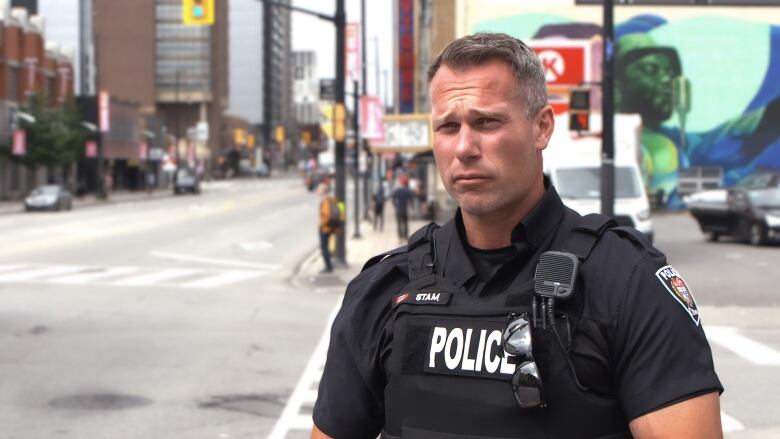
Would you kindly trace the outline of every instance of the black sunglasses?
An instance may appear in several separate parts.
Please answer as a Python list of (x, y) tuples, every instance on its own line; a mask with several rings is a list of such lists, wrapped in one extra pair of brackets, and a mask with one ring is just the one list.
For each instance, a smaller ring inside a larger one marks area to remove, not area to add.
[(531, 326), (528, 314), (516, 314), (512, 313), (509, 317), (502, 339), (502, 347), (506, 353), (516, 356), (521, 360), (512, 377), (512, 382), (515, 398), (521, 408), (530, 408), (543, 406), (542, 387), (540, 375), (532, 354), (532, 345)]

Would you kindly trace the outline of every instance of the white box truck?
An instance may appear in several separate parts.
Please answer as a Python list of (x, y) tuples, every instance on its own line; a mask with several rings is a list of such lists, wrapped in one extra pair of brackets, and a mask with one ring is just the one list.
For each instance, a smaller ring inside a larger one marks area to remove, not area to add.
[[(581, 134), (569, 131), (569, 112), (556, 116), (556, 126), (552, 139), (543, 154), (545, 174), (549, 176), (565, 205), (583, 215), (600, 212), (600, 180), (602, 138), (589, 133)], [(652, 243), (653, 233), (650, 205), (643, 182), (640, 165), (642, 159), (640, 138), (641, 128), (641, 118), (637, 115), (615, 115), (615, 218), (619, 224), (631, 226), (644, 233)], [(591, 114), (591, 126), (600, 132), (601, 123), (599, 114)]]

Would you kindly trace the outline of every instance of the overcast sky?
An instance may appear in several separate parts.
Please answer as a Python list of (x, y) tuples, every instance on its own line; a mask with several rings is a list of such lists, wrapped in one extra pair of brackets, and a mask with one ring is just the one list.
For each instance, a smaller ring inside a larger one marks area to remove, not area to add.
[[(376, 94), (376, 59), (374, 38), (379, 37), (379, 53), (380, 82), (383, 83), (382, 70), (388, 69), (388, 82), (392, 84), (393, 45), (392, 41), (393, 21), (392, 0), (366, 0), (366, 11), (367, 27), (366, 38), (368, 63), (367, 68), (367, 85), (369, 94)], [(313, 50), (317, 52), (318, 69), (322, 78), (333, 78), (335, 74), (335, 34), (334, 27), (330, 22), (299, 13), (293, 12), (292, 31), (292, 44), (294, 50)], [(293, 5), (331, 15), (335, 12), (335, 0), (293, 0)], [(347, 16), (347, 22), (356, 22), (360, 20), (360, 0), (346, 0)]]

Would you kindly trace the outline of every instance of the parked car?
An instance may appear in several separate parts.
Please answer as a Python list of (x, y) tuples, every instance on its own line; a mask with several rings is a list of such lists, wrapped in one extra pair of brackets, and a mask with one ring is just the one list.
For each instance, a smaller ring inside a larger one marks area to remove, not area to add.
[(188, 168), (179, 168), (174, 175), (174, 194), (181, 194), (187, 192), (198, 194), (200, 193), (199, 180), (195, 170)]
[(702, 232), (706, 234), (710, 240), (718, 240), (720, 236), (732, 236), (738, 239), (749, 241), (752, 245), (762, 245), (773, 239), (780, 237), (780, 188), (752, 187), (736, 186), (730, 189), (712, 190), (692, 194), (685, 199), (690, 212), (698, 222)]
[(72, 209), (73, 198), (71, 193), (63, 187), (56, 185), (44, 185), (38, 187), (31, 191), (29, 195), (24, 199), (25, 211), (42, 210), (68, 210)]
[(759, 170), (747, 176), (736, 184), (735, 187), (742, 188), (780, 188), (780, 172), (765, 170)]

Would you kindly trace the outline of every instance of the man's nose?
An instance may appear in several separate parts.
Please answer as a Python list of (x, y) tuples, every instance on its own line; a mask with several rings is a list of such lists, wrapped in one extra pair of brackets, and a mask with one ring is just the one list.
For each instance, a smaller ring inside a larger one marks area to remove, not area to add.
[(472, 161), (480, 157), (481, 153), (479, 133), (468, 126), (464, 124), (461, 127), (458, 140), (456, 152), (456, 156), (460, 161), (465, 162)]

